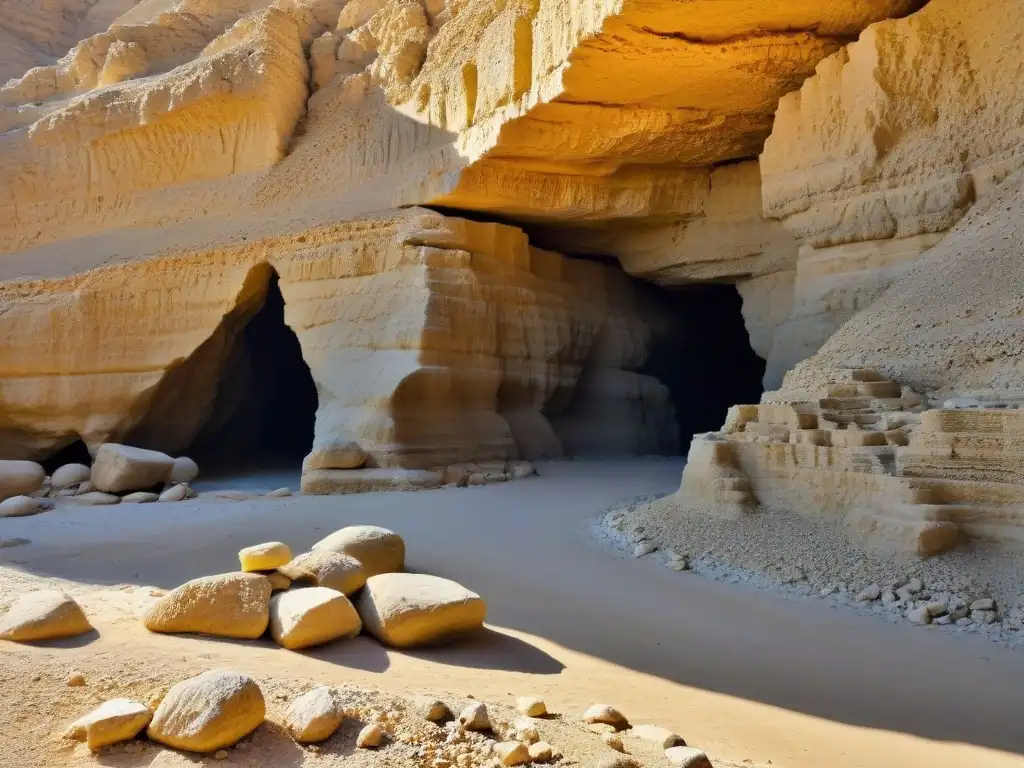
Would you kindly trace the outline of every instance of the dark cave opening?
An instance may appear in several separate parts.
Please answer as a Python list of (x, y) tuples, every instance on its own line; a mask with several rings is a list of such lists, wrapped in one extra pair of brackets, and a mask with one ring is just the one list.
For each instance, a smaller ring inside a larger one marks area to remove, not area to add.
[(81, 439), (77, 439), (41, 461), (47, 475), (51, 475), (56, 469), (67, 464), (76, 463), (91, 466), (92, 458), (86, 445)]
[(186, 453), (196, 460), (204, 472), (240, 468), (295, 468), (311, 448), (318, 401), (317, 390), (296, 335), (285, 322), (285, 304), (276, 272), (272, 272), (263, 305), (236, 336), (222, 371), (211, 416)]
[(759, 402), (763, 389), (762, 381), (766, 364), (752, 349), (742, 313), (742, 299), (734, 284), (723, 283), (701, 283), (667, 289), (648, 284), (640, 288), (661, 304), (671, 319), (665, 332), (655, 334), (648, 359), (637, 372), (658, 378), (669, 390), (678, 425), (681, 453), (687, 453), (693, 435), (720, 429), (731, 405)]

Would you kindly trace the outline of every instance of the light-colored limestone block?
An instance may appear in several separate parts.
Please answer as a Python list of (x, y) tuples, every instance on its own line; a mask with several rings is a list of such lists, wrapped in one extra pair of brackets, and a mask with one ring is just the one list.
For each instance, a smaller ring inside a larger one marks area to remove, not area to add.
[(144, 624), (149, 631), (171, 633), (196, 633), (235, 638), (257, 638), (265, 632), (269, 621), (269, 605), (272, 589), (269, 580), (263, 575), (251, 573), (230, 573), (198, 578), (181, 585), (157, 600), (148, 610), (144, 618)]
[(343, 593), (324, 587), (312, 587), (280, 593), (273, 596), (270, 602), (270, 632), (276, 643), (290, 650), (296, 650), (342, 638), (355, 637), (362, 628), (361, 620), (355, 609)]

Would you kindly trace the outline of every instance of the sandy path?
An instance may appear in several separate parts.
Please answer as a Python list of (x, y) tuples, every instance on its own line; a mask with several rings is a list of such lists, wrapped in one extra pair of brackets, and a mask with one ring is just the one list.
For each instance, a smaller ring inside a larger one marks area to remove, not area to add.
[[(652, 721), (675, 728), (691, 742), (728, 761), (796, 767), (1023, 765), (1024, 662), (1021, 655), (980, 640), (948, 637), (925, 628), (897, 626), (738, 586), (716, 583), (602, 550), (589, 536), (589, 519), (600, 509), (626, 497), (671, 491), (678, 485), (679, 461), (646, 460), (617, 463), (568, 462), (541, 467), (543, 476), (507, 485), (412, 494), (382, 494), (214, 504), (199, 503), (63, 510), (31, 518), (3, 521), (2, 535), (33, 539), (32, 545), (0, 551), (0, 562), (20, 570), (2, 572), (6, 588), (25, 577), (60, 577), (83, 583), (152, 584), (169, 587), (196, 576), (233, 569), (241, 545), (281, 538), (298, 550), (345, 523), (372, 522), (394, 528), (407, 538), (410, 567), (458, 579), (488, 598), (490, 622), (498, 631), (467, 646), (414, 654), (389, 653), (365, 639), (300, 656), (260, 643), (238, 643), (149, 635), (133, 621), (98, 621), (99, 638), (80, 647), (33, 649), (5, 645), (0, 652), (55, 656), (71, 665), (98, 658), (180, 657), (257, 673), (301, 676), (402, 689), (466, 691), (487, 699), (537, 691), (564, 712), (601, 700), (617, 704), (635, 721)], [(256, 481), (268, 489), (296, 479), (271, 477)]]

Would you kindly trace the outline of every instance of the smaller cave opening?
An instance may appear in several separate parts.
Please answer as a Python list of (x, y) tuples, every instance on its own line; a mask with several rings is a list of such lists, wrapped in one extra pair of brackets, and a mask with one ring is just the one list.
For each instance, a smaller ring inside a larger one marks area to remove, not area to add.
[(285, 303), (276, 273), (272, 271), (263, 304), (236, 335), (219, 377), (217, 393), (210, 416), (186, 453), (198, 462), (204, 474), (243, 470), (284, 469), (294, 471), (311, 448), (318, 401), (317, 390), (295, 333), (285, 322)]
[(678, 424), (680, 450), (685, 454), (694, 435), (721, 429), (730, 406), (758, 402), (763, 392), (763, 378), (767, 363), (752, 350), (742, 313), (742, 299), (735, 285), (727, 283), (700, 283), (670, 288), (646, 284), (640, 289), (661, 305), (670, 319), (668, 328), (654, 336), (648, 358), (637, 372), (656, 378), (668, 388)]
[(92, 458), (86, 445), (82, 440), (78, 439), (45, 458), (40, 462), (48, 475), (52, 475), (54, 471), (62, 466), (75, 463), (90, 466), (92, 462)]

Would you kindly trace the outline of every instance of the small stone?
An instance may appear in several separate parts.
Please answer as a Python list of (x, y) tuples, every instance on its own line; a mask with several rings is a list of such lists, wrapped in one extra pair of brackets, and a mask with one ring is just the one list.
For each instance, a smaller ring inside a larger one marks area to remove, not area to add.
[(294, 699), (285, 710), (284, 726), (293, 738), (300, 743), (316, 743), (330, 738), (342, 723), (345, 713), (341, 701), (332, 689), (325, 686), (320, 686)]
[(625, 747), (620, 737), (614, 733), (606, 733), (602, 735), (602, 741), (611, 748), (619, 752), (625, 752)]
[(891, 590), (886, 590), (881, 596), (882, 603), (887, 606), (896, 603), (900, 601), (900, 598)]
[(819, 593), (820, 596), (825, 597), (835, 594), (839, 591), (837, 585), (828, 585), (820, 590)]
[(641, 724), (632, 727), (628, 733), (632, 736), (651, 743), (664, 750), (676, 746), (686, 746), (685, 740), (677, 734), (667, 729), (660, 726), (645, 724)]
[(587, 723), (586, 727), (589, 731), (601, 735), (617, 733), (617, 729), (612, 725), (605, 723)]
[(450, 716), (450, 711), (447, 705), (442, 701), (428, 697), (420, 696), (413, 700), (412, 710), (418, 715), (431, 722), (438, 722)]
[(159, 494), (151, 492), (141, 491), (137, 491), (126, 495), (121, 498), (122, 503), (150, 503), (157, 502), (159, 498)]
[(264, 495), (267, 498), (283, 498), (292, 496), (292, 493), (290, 489), (286, 487), (282, 487), (271, 491)]
[(338, 639), (355, 637), (362, 630), (362, 623), (353, 605), (342, 593), (325, 587), (312, 587), (275, 594), (270, 600), (269, 611), (269, 625), (271, 635), (278, 644), (290, 650), (297, 650)]
[(701, 750), (685, 746), (676, 746), (665, 750), (665, 755), (673, 765), (679, 768), (712, 768), (712, 764), (706, 754)]
[(881, 596), (881, 587), (877, 584), (872, 584), (861, 591), (856, 595), (856, 600), (860, 602), (873, 601), (879, 599)]
[(9, 518), (36, 515), (44, 510), (39, 499), (24, 495), (19, 495), (8, 498), (0, 502), (0, 518)]
[(950, 625), (953, 621), (950, 615), (943, 615), (934, 619), (933, 624), (942, 625)]
[(952, 598), (947, 605), (947, 611), (953, 621), (957, 621), (968, 616), (969, 614), (969, 609), (966, 601), (962, 598)]
[(228, 758), (229, 754), (226, 750), (222, 749), (214, 752), (214, 759), (219, 761), (224, 760)]
[(925, 609), (933, 618), (936, 617), (941, 616), (947, 612), (947, 604), (944, 602), (933, 601), (926, 604)]
[(548, 713), (546, 705), (543, 699), (536, 697), (520, 697), (517, 701), (517, 708), (520, 713), (529, 717), (543, 717)]
[(75, 504), (86, 506), (97, 506), (117, 504), (121, 502), (121, 498), (116, 495), (109, 493), (94, 491), (74, 496), (73, 500)]
[(528, 747), (520, 742), (510, 741), (512, 742), (500, 742), (494, 746), (494, 752), (498, 758), (501, 765), (508, 766), (519, 765), (530, 762), (531, 756)]
[(249, 494), (241, 491), (229, 490), (223, 490), (212, 493), (215, 498), (233, 501), (243, 501), (249, 498)]
[(514, 740), (521, 741), (529, 745), (540, 741), (540, 735), (535, 723), (529, 718), (525, 717), (517, 720), (514, 724)]
[(912, 609), (907, 612), (906, 617), (912, 623), (920, 625), (928, 625), (931, 621), (931, 615), (928, 611), (926, 606), (916, 608)]
[(87, 480), (83, 482), (76, 487), (76, 495), (81, 495), (93, 492), (97, 490), (94, 484), (91, 481)]
[(607, 704), (594, 704), (585, 711), (583, 715), (584, 722), (590, 724), (596, 724), (600, 723), (609, 725), (617, 730), (621, 730), (629, 727), (628, 719), (617, 709)]
[(971, 602), (969, 607), (971, 611), (989, 611), (995, 609), (995, 601), (991, 598), (983, 598)]
[(657, 551), (657, 547), (652, 541), (643, 541), (635, 546), (633, 553), (634, 557), (637, 558), (643, 557)]
[(689, 569), (689, 562), (685, 558), (680, 560), (670, 560), (667, 564), (668, 567), (673, 570), (679, 572), (685, 571)]
[(908, 586), (905, 585), (895, 590), (895, 593), (899, 599), (908, 603), (913, 601), (913, 597), (915, 593), (910, 590)]
[(178, 483), (167, 488), (158, 497), (158, 502), (175, 502), (184, 500), (188, 493), (188, 486), (184, 483)]
[(352, 595), (366, 585), (367, 575), (360, 561), (351, 556), (327, 550), (315, 550), (296, 556), (286, 563), (278, 567), (279, 571), (294, 581), (308, 581), (316, 586), (329, 588), (347, 595)]
[(368, 725), (361, 729), (357, 737), (356, 742), (357, 747), (362, 748), (377, 748), (382, 744), (384, 735), (381, 725), (373, 723)]
[(277, 571), (271, 571), (264, 574), (271, 583), (272, 590), (273, 592), (288, 590), (292, 583), (291, 579)]
[(528, 749), (529, 758), (534, 761), (541, 762), (546, 762), (552, 759), (554, 752), (553, 747), (548, 743), (543, 741), (539, 741), (530, 745)]
[(292, 552), (286, 543), (273, 541), (254, 545), (244, 548), (238, 552), (239, 559), (242, 571), (248, 572), (267, 571), (279, 568), (292, 560)]
[(89, 749), (96, 750), (109, 745), (133, 739), (148, 725), (153, 716), (151, 710), (142, 703), (123, 698), (118, 698), (106, 702), (91, 712), (72, 723), (65, 735), (68, 738), (86, 742)]
[(486, 705), (481, 702), (474, 702), (465, 707), (459, 715), (458, 721), (462, 726), (468, 730), (481, 731), (490, 729), (491, 725)]
[(975, 623), (985, 625), (993, 623), (996, 619), (996, 612), (989, 610), (983, 610), (977, 609), (970, 612), (970, 619)]
[(65, 679), (65, 684), (69, 687), (81, 687), (86, 684), (86, 680), (83, 674), (78, 671), (74, 671)]
[(72, 486), (77, 485), (90, 480), (91, 470), (87, 465), (76, 463), (64, 465), (57, 469), (51, 476), (51, 488), (59, 490)]
[(913, 594), (921, 592), (923, 588), (923, 583), (921, 579), (916, 577), (908, 579), (906, 586), (909, 591)]

